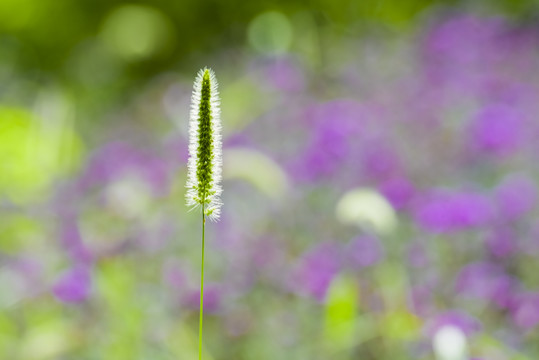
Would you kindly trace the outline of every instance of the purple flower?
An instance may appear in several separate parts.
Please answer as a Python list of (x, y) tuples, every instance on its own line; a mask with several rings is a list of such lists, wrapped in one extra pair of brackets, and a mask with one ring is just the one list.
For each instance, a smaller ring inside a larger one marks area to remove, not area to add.
[(369, 235), (363, 235), (352, 240), (348, 245), (346, 251), (346, 256), (351, 267), (358, 268), (368, 267), (376, 264), (381, 261), (381, 260), (384, 255), (384, 250), (381, 243), (377, 237)]
[(100, 149), (92, 158), (81, 180), (80, 184), (83, 190), (130, 176), (135, 176), (141, 179), (151, 187), (155, 194), (161, 194), (167, 191), (168, 181), (168, 171), (165, 162), (159, 158), (155, 156), (140, 150), (127, 143), (121, 142), (113, 142)]
[(451, 310), (439, 314), (433, 318), (429, 319), (426, 324), (424, 330), (428, 337), (433, 337), (439, 329), (445, 326), (453, 326), (459, 328), (462, 332), (468, 336), (472, 335), (481, 329), (481, 324), (477, 319), (462, 311), (458, 310)]
[(305, 80), (303, 75), (298, 66), (289, 59), (281, 58), (282, 59), (273, 60), (269, 65), (268, 63), (265, 70), (266, 82), (272, 85), (277, 89), (289, 92), (296, 92), (301, 91), (304, 87)]
[(495, 229), (491, 234), (487, 236), (485, 243), (486, 243), (486, 247), (491, 254), (499, 258), (503, 258), (511, 255), (515, 252), (516, 248), (516, 244), (515, 233), (509, 228), (502, 228), (498, 229)]
[(469, 93), (476, 90), (485, 74), (489, 71), (499, 58), (500, 51), (496, 48), (496, 42), (505, 29), (503, 22), (495, 18), (483, 19), (472, 16), (463, 16), (450, 19), (433, 29), (427, 38), (424, 50), (427, 72), (436, 85), (443, 84), (454, 84), (460, 89)]
[[(215, 313), (219, 311), (221, 307), (222, 299), (222, 291), (219, 285), (212, 284), (206, 284), (204, 288), (204, 297), (203, 301), (204, 307), (204, 312)], [(185, 300), (185, 305), (193, 309), (199, 309), (200, 299), (200, 290), (199, 289), (191, 291), (186, 297)]]
[(73, 261), (82, 264), (89, 264), (92, 260), (92, 255), (85, 245), (82, 239), (77, 222), (77, 219), (72, 215), (67, 215), (63, 220), (61, 227), (61, 231), (60, 240), (62, 245)]
[(56, 298), (60, 301), (66, 303), (79, 303), (85, 301), (90, 295), (92, 284), (90, 268), (83, 266), (75, 266), (60, 275), (56, 282), (53, 286), (52, 291)]
[[(503, 104), (522, 110), (523, 108), (527, 109), (534, 104), (534, 96), (535, 92), (534, 87), (530, 84), (526, 84), (517, 82), (513, 79), (509, 79), (505, 77), (492, 74), (492, 76), (486, 80), (481, 88), (478, 92), (480, 97), (484, 103)], [(526, 114), (525, 110), (522, 114)]]
[(442, 191), (435, 191), (425, 198), (418, 206), (415, 210), (415, 221), (423, 228), (429, 231), (437, 233), (447, 233), (486, 225), (491, 221), (493, 214), (493, 208), (490, 199), (483, 194), (472, 192)]
[(380, 189), (381, 192), (388, 200), (395, 209), (399, 210), (407, 207), (412, 199), (415, 193), (415, 189), (413, 184), (409, 180), (404, 177), (395, 177), (388, 180), (381, 184)]
[(431, 56), (433, 60), (441, 62), (448, 66), (452, 66), (456, 69), (463, 65), (472, 64), (481, 59), (485, 56), (485, 49), (492, 41), (503, 29), (503, 23), (498, 19), (483, 19), (468, 15), (452, 18), (438, 26), (432, 31), (427, 40), (427, 54)]
[(470, 132), (470, 140), (472, 149), (485, 153), (502, 156), (510, 154), (517, 150), (522, 143), (523, 135), (523, 119), (520, 113), (515, 109), (506, 105), (500, 104), (492, 104), (486, 106), (478, 112), (471, 125)]
[(518, 294), (515, 298), (511, 308), (511, 315), (514, 322), (518, 327), (524, 330), (529, 331), (536, 327), (539, 323), (539, 293), (535, 292), (525, 292)]
[(523, 175), (511, 175), (503, 180), (502, 182), (495, 191), (496, 201), (498, 208), (498, 213), (502, 219), (510, 221), (518, 219), (535, 208), (537, 201), (537, 188), (535, 182), (531, 179)]
[(463, 268), (459, 274), (456, 281), (456, 291), (461, 294), (470, 297), (480, 299), (491, 302), (501, 308), (505, 308), (509, 306), (512, 300), (511, 295), (515, 289), (515, 280), (505, 273), (503, 269), (493, 263), (485, 262), (477, 262), (468, 265)]
[(299, 262), (291, 288), (299, 287), (299, 291), (314, 297), (318, 301), (322, 302), (324, 299), (330, 284), (341, 268), (340, 263), (341, 258), (339, 248), (333, 243), (326, 242), (317, 245), (302, 256)]
[(362, 153), (363, 171), (368, 177), (377, 180), (385, 180), (393, 178), (400, 172), (401, 168), (400, 160), (394, 148), (384, 141), (378, 140), (370, 140), (365, 146)]
[(364, 110), (360, 105), (352, 101), (346, 100), (337, 100), (328, 103), (317, 105), (309, 109), (306, 113), (307, 126), (313, 129), (309, 142), (301, 157), (294, 167), (299, 172), (298, 177), (310, 180), (316, 180), (327, 177), (335, 173), (346, 161), (350, 156), (352, 140), (357, 133), (362, 124), (364, 116)]

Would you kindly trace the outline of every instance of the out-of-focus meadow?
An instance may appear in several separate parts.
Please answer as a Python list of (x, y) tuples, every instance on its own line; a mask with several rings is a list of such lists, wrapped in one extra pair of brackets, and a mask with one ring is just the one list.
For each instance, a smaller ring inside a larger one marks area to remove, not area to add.
[(200, 269), (200, 217), (185, 206), (188, 114), (193, 79), (199, 68), (213, 67), (221, 84), (224, 152), (224, 189), (221, 221), (207, 225), (204, 360), (407, 360), (522, 360), (539, 358), (539, 117), (539, 8), (536, 1), (321, 0), (317, 1), (210, 1), (0, 0), (0, 360), (159, 360), (196, 358)]

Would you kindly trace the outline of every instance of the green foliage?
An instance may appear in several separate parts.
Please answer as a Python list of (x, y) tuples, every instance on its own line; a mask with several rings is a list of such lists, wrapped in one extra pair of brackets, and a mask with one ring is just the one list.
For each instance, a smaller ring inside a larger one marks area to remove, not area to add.
[(0, 160), (0, 195), (6, 195), (16, 202), (24, 202), (41, 194), (57, 176), (66, 174), (73, 170), (79, 163), (82, 151), (82, 144), (79, 138), (67, 124), (55, 119), (56, 124), (45, 125), (44, 121), (24, 108), (0, 106)]
[(18, 337), (16, 324), (13, 320), (8, 317), (6, 313), (0, 312), (0, 357), (8, 359), (13, 357), (14, 355), (17, 337)]
[(128, 261), (116, 261), (102, 264), (97, 274), (97, 282), (99, 293), (101, 294), (107, 321), (107, 332), (100, 341), (104, 344), (102, 358), (118, 359), (121, 360), (136, 359), (140, 351), (144, 332), (143, 324), (144, 320), (143, 312), (136, 300), (136, 280), (131, 273), (124, 271), (130, 266)]
[(41, 224), (37, 221), (28, 217), (19, 215), (8, 215), (0, 218), (0, 251), (6, 254), (14, 254), (20, 251), (29, 250), (31, 249), (32, 245), (35, 245), (35, 241), (41, 237), (44, 232), (43, 224)]
[(338, 353), (349, 349), (357, 343), (358, 297), (358, 290), (357, 283), (351, 278), (345, 276), (341, 276), (333, 280), (328, 292), (325, 313), (325, 345), (331, 353)]

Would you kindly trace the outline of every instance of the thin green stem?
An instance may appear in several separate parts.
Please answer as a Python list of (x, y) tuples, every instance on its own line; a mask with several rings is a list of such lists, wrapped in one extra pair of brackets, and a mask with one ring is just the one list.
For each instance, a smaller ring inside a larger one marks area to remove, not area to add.
[(201, 269), (200, 304), (199, 327), (199, 360), (203, 359), (202, 358), (202, 339), (203, 317), (203, 312), (204, 280), (204, 259), (205, 237), (205, 222), (204, 207), (204, 203), (202, 206), (202, 254)]

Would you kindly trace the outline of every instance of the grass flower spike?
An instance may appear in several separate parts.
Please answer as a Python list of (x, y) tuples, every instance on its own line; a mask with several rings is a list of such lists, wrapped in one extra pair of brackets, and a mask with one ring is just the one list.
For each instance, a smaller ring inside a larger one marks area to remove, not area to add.
[(220, 105), (217, 80), (212, 69), (204, 68), (197, 74), (192, 95), (189, 132), (190, 137), (187, 188), (187, 205), (196, 208), (202, 206), (203, 213), (213, 221), (219, 218), (221, 205), (220, 196), (222, 192), (221, 182), (222, 164), (222, 152), (220, 110)]
[(202, 345), (204, 281), (205, 216), (215, 221), (219, 218), (221, 204), (220, 197), (222, 190), (220, 183), (222, 170), (222, 145), (220, 132), (221, 130), (218, 85), (215, 75), (211, 69), (205, 68), (199, 71), (194, 84), (191, 107), (189, 131), (190, 136), (189, 151), (186, 204), (194, 208), (201, 208), (202, 224), (201, 279), (199, 330), (199, 360), (202, 359)]

